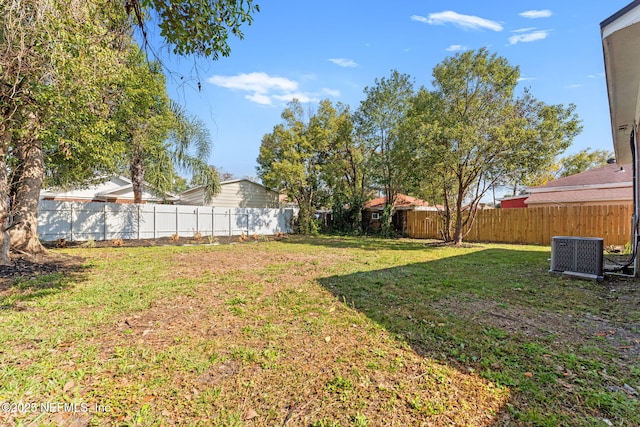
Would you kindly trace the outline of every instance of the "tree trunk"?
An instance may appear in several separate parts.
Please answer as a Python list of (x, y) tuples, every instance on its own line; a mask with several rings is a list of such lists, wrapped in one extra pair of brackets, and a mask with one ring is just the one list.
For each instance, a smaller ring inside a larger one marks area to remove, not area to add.
[(463, 208), (462, 204), (463, 202), (464, 188), (461, 181), (461, 177), (458, 177), (458, 194), (456, 198), (456, 212), (455, 225), (453, 239), (453, 243), (458, 246), (462, 244), (463, 238)]
[(462, 244), (463, 240), (462, 215), (460, 211), (457, 215), (456, 220), (453, 239), (453, 243), (458, 246)]
[(17, 150), (17, 154), (22, 167), (18, 169), (20, 174), (15, 181), (16, 185), (13, 191), (15, 192), (13, 209), (15, 226), (11, 230), (11, 246), (29, 254), (37, 254), (47, 252), (38, 239), (37, 230), (38, 205), (44, 171), (44, 162), (41, 141), (35, 140), (23, 143)]
[(134, 153), (130, 167), (131, 176), (133, 193), (134, 193), (134, 203), (138, 204), (143, 203), (142, 197), (144, 189), (144, 175), (145, 171), (142, 156)]
[(10, 138), (10, 134), (4, 129), (0, 129), (0, 265), (11, 265), (10, 252), (10, 237), (8, 232), (6, 231), (10, 220), (8, 199), (9, 201), (9, 194), (8, 177), (6, 160)]

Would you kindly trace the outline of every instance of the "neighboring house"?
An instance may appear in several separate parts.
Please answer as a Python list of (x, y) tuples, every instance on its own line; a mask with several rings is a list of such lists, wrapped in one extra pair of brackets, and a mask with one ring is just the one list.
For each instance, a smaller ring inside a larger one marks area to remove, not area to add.
[(594, 205), (617, 204), (633, 204), (633, 173), (630, 165), (621, 165), (613, 163), (608, 165), (551, 181), (542, 186), (528, 188), (529, 196), (525, 201), (528, 207), (556, 206), (561, 205)]
[(202, 186), (193, 188), (180, 193), (180, 199), (178, 203), (184, 205), (194, 205), (219, 207), (242, 208), (279, 208), (279, 193), (249, 179), (238, 179), (221, 182), (221, 192), (210, 200), (209, 203), (205, 203), (205, 190)]
[[(40, 200), (50, 200), (76, 202), (105, 202), (129, 204), (134, 203), (134, 198), (133, 187), (130, 179), (122, 176), (115, 176), (99, 184), (92, 185), (85, 188), (70, 189), (66, 191), (60, 191), (43, 189), (40, 194)], [(142, 197), (143, 203), (175, 203), (178, 199), (176, 196), (169, 194), (161, 196), (149, 191), (144, 191)]]
[(527, 194), (517, 196), (505, 197), (497, 200), (500, 202), (500, 208), (504, 209), (517, 208), (525, 208), (528, 206), (525, 202), (529, 196), (528, 192)]
[[(411, 210), (417, 210), (436, 211), (443, 208), (440, 206), (434, 206), (423, 200), (410, 196), (402, 194), (398, 194), (394, 203), (394, 212), (392, 222), (395, 230), (402, 233), (406, 233), (407, 229), (407, 212)], [(363, 214), (363, 222), (366, 229), (379, 230), (381, 226), (381, 221), (383, 212), (386, 202), (386, 197), (379, 197), (368, 202), (364, 205)]]

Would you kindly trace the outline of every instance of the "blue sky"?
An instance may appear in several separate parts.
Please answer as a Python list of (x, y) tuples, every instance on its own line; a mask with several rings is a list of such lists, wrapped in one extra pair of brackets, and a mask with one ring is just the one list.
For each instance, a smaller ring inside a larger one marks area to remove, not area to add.
[[(238, 177), (256, 176), (255, 166), (262, 136), (280, 122), (280, 113), (294, 96), (312, 106), (322, 99), (349, 104), (355, 111), (363, 97), (363, 88), (374, 85), (374, 79), (388, 76), (393, 69), (412, 76), (416, 87), (430, 87), (433, 67), (461, 50), (485, 47), (520, 67), (521, 77), (520, 88), (529, 87), (533, 95), (547, 103), (576, 104), (584, 129), (567, 153), (575, 152), (585, 148), (613, 150), (611, 136), (599, 23), (626, 5), (631, 0), (609, 0), (605, 2), (522, 0), (503, 2), (405, 0), (396, 2), (383, 1), (307, 1), (274, 0), (260, 3), (261, 12), (256, 14), (253, 25), (245, 28), (245, 40), (231, 39), (231, 56), (216, 61), (175, 58), (167, 61), (169, 95), (204, 121), (212, 131), (214, 147), (210, 163)], [(197, 81), (201, 82), (201, 90), (197, 91)]]

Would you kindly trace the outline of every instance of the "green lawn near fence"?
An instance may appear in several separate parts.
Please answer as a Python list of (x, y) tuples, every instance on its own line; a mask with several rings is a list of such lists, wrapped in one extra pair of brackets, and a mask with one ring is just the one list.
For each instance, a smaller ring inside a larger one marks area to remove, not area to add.
[(0, 424), (17, 425), (388, 426), (608, 426), (638, 426), (640, 417), (640, 281), (616, 278), (601, 283), (573, 280), (549, 272), (550, 247), (480, 244), (452, 247), (432, 241), (329, 236), (309, 237), (292, 236), (278, 241), (256, 240), (226, 245), (54, 249), (56, 257), (83, 257), (81, 266), (35, 277), (3, 281), (0, 293)]

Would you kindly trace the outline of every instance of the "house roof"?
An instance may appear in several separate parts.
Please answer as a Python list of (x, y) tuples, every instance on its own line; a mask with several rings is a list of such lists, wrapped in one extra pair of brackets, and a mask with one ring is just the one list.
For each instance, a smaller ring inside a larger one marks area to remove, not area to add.
[(521, 195), (504, 197), (496, 199), (498, 201), (503, 201), (516, 200), (525, 199), (529, 197), (529, 196), (528, 192), (527, 194), (523, 194)]
[(557, 204), (587, 202), (616, 202), (633, 201), (633, 196), (632, 187), (622, 187), (606, 189), (586, 189), (546, 192), (542, 193), (532, 193), (525, 201), (526, 205), (540, 204), (544, 203)]
[[(41, 198), (79, 199), (107, 201), (115, 199), (133, 200), (133, 185), (129, 178), (122, 176), (112, 176), (100, 183), (81, 188), (74, 188), (67, 190), (61, 190), (59, 191), (47, 189), (43, 189), (40, 194)], [(160, 200), (174, 201), (178, 199), (174, 194), (167, 193), (163, 196), (155, 194), (152, 190), (146, 190), (150, 186), (145, 183), (145, 189), (142, 196), (143, 200), (150, 201), (162, 201)]]
[(632, 186), (633, 173), (630, 165), (620, 165), (616, 163), (593, 169), (569, 176), (550, 181), (543, 186), (531, 187), (527, 190), (533, 193), (543, 191), (550, 191), (553, 189), (568, 189), (568, 187), (591, 188), (601, 188), (627, 186)]
[(546, 203), (554, 203), (558, 204), (565, 203), (590, 202), (614, 202), (629, 201), (633, 199), (632, 182), (633, 174), (630, 165), (608, 164), (608, 165), (551, 181), (542, 186), (528, 188), (530, 195), (525, 202), (528, 205)]
[[(427, 202), (423, 200), (410, 196), (402, 194), (398, 194), (394, 203), (394, 209), (409, 209), (418, 207), (426, 208), (428, 207), (433, 208), (437, 208), (437, 206), (431, 205)], [(367, 202), (364, 206), (365, 209), (380, 210), (384, 209), (386, 202), (386, 197), (380, 197)]]

